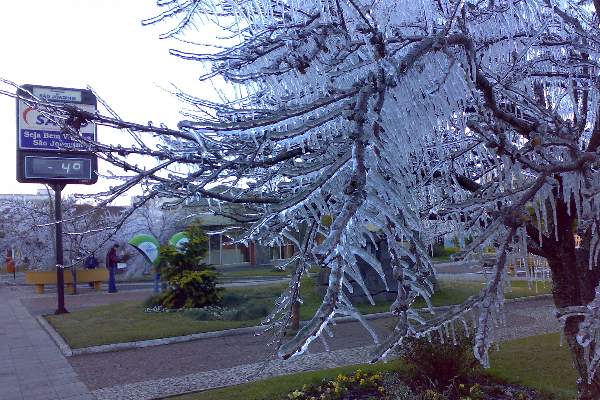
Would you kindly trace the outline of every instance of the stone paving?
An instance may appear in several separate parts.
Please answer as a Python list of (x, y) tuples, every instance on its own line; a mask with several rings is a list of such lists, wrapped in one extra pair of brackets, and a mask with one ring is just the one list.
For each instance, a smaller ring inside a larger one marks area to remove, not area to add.
[(229, 368), (214, 370), (155, 380), (151, 380), (98, 389), (93, 392), (99, 400), (148, 400), (195, 391), (210, 389), (241, 384), (271, 377), (307, 371), (332, 368), (344, 365), (350, 365), (365, 363), (374, 346), (363, 347), (333, 351), (327, 353), (305, 354), (290, 361), (274, 360), (241, 365)]
[[(250, 334), (224, 338), (214, 338), (165, 346), (108, 353), (70, 357), (70, 362), (99, 399), (151, 399), (156, 397), (207, 389), (247, 382), (274, 376), (309, 370), (315, 370), (345, 365), (369, 362), (368, 354), (372, 349), (372, 340), (359, 324), (353, 322), (338, 324), (334, 327), (334, 338), (328, 340), (331, 351), (326, 353), (319, 340), (310, 346), (310, 353), (288, 361), (275, 359), (269, 354), (266, 338), (254, 336)], [(540, 299), (508, 303), (506, 307), (506, 325), (499, 328), (497, 337), (500, 341), (558, 331), (559, 326), (554, 316), (554, 309), (551, 298), (546, 297)], [(381, 337), (393, 327), (393, 320), (388, 317), (371, 322)]]
[(30, 288), (0, 283), (0, 399), (5, 400), (91, 400), (95, 398), (78, 376), (52, 340), (22, 304), (20, 300), (25, 291), (29, 292)]

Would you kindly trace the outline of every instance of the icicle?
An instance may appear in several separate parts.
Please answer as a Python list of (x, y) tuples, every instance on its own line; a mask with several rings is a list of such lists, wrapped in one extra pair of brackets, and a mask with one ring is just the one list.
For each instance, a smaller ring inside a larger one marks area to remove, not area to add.
[(542, 245), (542, 222), (539, 208), (538, 203), (534, 200), (533, 205), (533, 206), (537, 222), (538, 236), (538, 240), (541, 247)]
[(454, 324), (451, 320), (451, 335), (453, 344), (455, 347), (458, 343), (457, 342), (455, 330)]
[(592, 235), (590, 243), (589, 251), (588, 270), (592, 270), (594, 263), (595, 265), (595, 260), (596, 248), (598, 245), (598, 236), (593, 234), (595, 231), (595, 225), (596, 225), (595, 221), (593, 222), (591, 233), (592, 231)]
[(544, 231), (545, 233), (549, 232), (548, 228), (549, 222), (547, 213), (547, 209), (546, 205), (547, 197), (543, 200), (542, 201), (542, 205), (541, 209), (542, 213), (542, 219), (544, 223)]
[(558, 233), (557, 214), (556, 203), (555, 199), (553, 195), (550, 195), (549, 197), (552, 209), (553, 223), (554, 229), (555, 239), (558, 243)]

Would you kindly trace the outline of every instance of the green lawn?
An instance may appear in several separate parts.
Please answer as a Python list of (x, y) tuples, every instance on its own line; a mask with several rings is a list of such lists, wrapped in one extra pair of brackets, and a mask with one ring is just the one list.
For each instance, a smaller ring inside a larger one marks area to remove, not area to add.
[[(274, 267), (270, 266), (266, 266), (264, 267), (249, 267), (239, 270), (232, 271), (225, 267), (221, 267), (217, 268), (220, 278), (224, 280), (238, 279), (258, 277), (275, 277), (286, 278), (291, 276), (291, 270), (289, 267), (284, 271), (280, 271), (274, 270)], [(309, 271), (312, 274), (317, 274), (320, 268), (312, 266)]]
[(386, 364), (382, 363), (375, 364), (357, 365), (336, 368), (317, 371), (306, 372), (290, 375), (271, 378), (252, 383), (217, 389), (168, 398), (174, 400), (275, 400), (281, 398), (291, 391), (305, 384), (318, 384), (324, 379), (332, 379), (341, 374), (349, 374), (360, 368), (364, 372), (376, 372), (393, 371), (402, 368), (400, 361), (393, 361)]
[[(576, 373), (572, 367), (569, 353), (567, 347), (559, 347), (559, 334), (549, 334), (511, 341), (503, 343), (499, 352), (493, 352), (491, 356), (492, 367), (488, 372), (491, 376), (507, 382), (520, 384), (553, 394), (560, 399), (573, 399), (576, 395)], [(401, 369), (402, 365), (398, 360), (387, 364), (380, 363), (373, 365), (358, 365), (277, 377), (242, 385), (190, 394), (169, 398), (173, 400), (271, 400), (283, 398), (286, 394), (306, 384), (313, 384), (318, 383), (324, 379), (332, 379), (340, 373), (344, 374), (351, 373), (358, 368), (368, 371), (391, 371)]]
[(125, 283), (146, 282), (153, 282), (155, 278), (155, 274), (151, 274), (147, 275), (139, 275), (135, 276), (127, 277), (124, 275), (117, 275), (116, 278), (116, 282), (119, 283)]
[[(48, 321), (63, 337), (72, 348), (79, 348), (105, 344), (143, 340), (186, 335), (194, 333), (208, 332), (256, 325), (260, 323), (261, 318), (244, 321), (199, 321), (189, 317), (180, 312), (166, 313), (145, 313), (143, 302), (135, 301), (129, 301), (96, 307), (59, 315), (50, 315), (44, 316)], [(253, 298), (263, 300), (272, 305), (277, 296), (283, 288), (281, 284), (228, 289), (231, 292), (243, 293)]]
[(96, 307), (67, 314), (55, 316), (49, 315), (45, 317), (50, 323), (63, 337), (72, 348), (79, 348), (97, 345), (186, 335), (194, 333), (214, 331), (256, 325), (261, 320), (243, 321), (197, 321), (185, 316), (181, 313), (145, 313), (141, 302), (135, 301), (128, 301), (115, 304)]
[[(57, 316), (53, 315), (45, 316), (73, 349), (97, 345), (169, 337), (256, 325), (260, 322), (260, 318), (242, 321), (201, 321), (190, 318), (183, 313), (145, 313), (141, 302), (131, 301), (96, 307)], [(432, 301), (435, 306), (461, 303), (468, 297), (478, 292), (482, 286), (481, 282), (463, 281), (441, 281), (439, 291), (433, 296)], [(228, 292), (242, 294), (256, 303), (266, 305), (269, 309), (287, 284), (276, 284), (227, 289)], [(308, 279), (303, 283), (301, 296), (304, 302), (301, 308), (301, 320), (310, 319), (321, 303), (321, 299), (316, 293), (313, 279)], [(506, 295), (510, 298), (535, 295), (535, 292), (527, 289), (526, 282), (516, 280), (513, 284), (513, 292)], [(390, 302), (382, 302), (372, 306), (368, 303), (357, 306), (362, 313), (372, 313), (389, 311)], [(425, 306), (423, 301), (417, 303), (417, 307)], [(545, 292), (549, 292), (549, 287), (545, 287)]]
[(576, 396), (576, 385), (577, 373), (573, 367), (568, 347), (566, 343), (560, 348), (560, 342), (559, 333), (529, 337), (500, 344), (500, 351), (491, 354), (491, 368), (488, 372), (493, 376), (508, 381), (518, 383), (557, 395), (559, 398), (572, 399)]
[(231, 271), (226, 268), (218, 268), (217, 271), (220, 274), (219, 277), (226, 280), (232, 279), (236, 279), (256, 277), (279, 277), (284, 278), (290, 276), (290, 270), (282, 271), (277, 271), (272, 268), (274, 267), (249, 267), (242, 270)]

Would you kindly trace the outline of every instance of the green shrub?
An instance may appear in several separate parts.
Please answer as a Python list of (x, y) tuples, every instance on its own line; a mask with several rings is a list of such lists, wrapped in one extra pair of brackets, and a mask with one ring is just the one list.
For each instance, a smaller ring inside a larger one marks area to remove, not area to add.
[(266, 317), (270, 310), (270, 306), (264, 302), (253, 300), (236, 307), (215, 307), (213, 306), (186, 311), (186, 316), (194, 319), (203, 321), (212, 320), (241, 321), (245, 321), (259, 319)]
[(143, 307), (146, 308), (152, 308), (162, 304), (162, 295), (153, 295), (149, 297), (143, 302)]
[(457, 345), (453, 344), (451, 339), (446, 343), (441, 343), (437, 338), (430, 342), (425, 338), (407, 340), (402, 353), (402, 357), (407, 364), (409, 377), (417, 386), (434, 389), (440, 392), (446, 391), (450, 385), (466, 382), (480, 371), (480, 366), (473, 354), (473, 337), (468, 338), (461, 334), (457, 333)]
[(190, 308), (198, 308), (216, 304), (220, 301), (220, 293), (222, 289), (217, 288), (217, 273), (213, 267), (202, 262), (208, 246), (208, 237), (204, 232), (199, 221), (194, 221), (186, 230), (189, 241), (179, 249), (171, 245), (162, 246), (160, 251), (162, 262), (160, 269), (162, 278), (167, 281), (167, 290), (160, 296), (160, 305), (169, 309)]
[(219, 302), (219, 291), (223, 289), (216, 288), (217, 282), (217, 274), (214, 270), (207, 269), (199, 271), (185, 270), (178, 275), (172, 276), (169, 282), (169, 287), (162, 297), (161, 302), (163, 306), (170, 309), (187, 308), (199, 308), (215, 304)]
[(461, 248), (457, 247), (444, 247), (444, 245), (440, 243), (435, 243), (433, 246), (433, 257), (446, 257), (459, 252)]
[(221, 297), (221, 305), (226, 306), (224, 307), (236, 306), (244, 303), (248, 298), (248, 296), (241, 294), (238, 292), (234, 292), (226, 290), (225, 290)]
[(220, 307), (210, 306), (199, 308), (195, 309), (185, 310), (185, 314), (186, 316), (196, 320), (206, 321), (217, 320), (223, 320), (223, 315), (224, 309)]
[(257, 301), (251, 301), (246, 304), (238, 310), (233, 319), (238, 321), (249, 320), (257, 319), (266, 317), (270, 311), (270, 307), (263, 302)]

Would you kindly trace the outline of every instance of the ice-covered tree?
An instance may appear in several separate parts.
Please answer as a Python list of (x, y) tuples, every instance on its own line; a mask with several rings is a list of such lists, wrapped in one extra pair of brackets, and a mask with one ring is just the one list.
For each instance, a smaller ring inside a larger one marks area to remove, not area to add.
[[(172, 24), (162, 37), (182, 39), (172, 55), (200, 63), (202, 80), (209, 80), (222, 90), (219, 102), (177, 89), (174, 94), (190, 105), (177, 129), (126, 123), (113, 114), (109, 117), (82, 112), (73, 106), (58, 107), (38, 102), (38, 106), (54, 116), (75, 138), (82, 119), (130, 130), (136, 145), (120, 146), (88, 143), (103, 158), (131, 172), (109, 197), (143, 183), (146, 195), (138, 205), (163, 194), (184, 200), (200, 196), (212, 199), (215, 211), (249, 225), (245, 237), (269, 242), (283, 238), (297, 244), (297, 266), (291, 284), (267, 322), (275, 328), (286, 327), (299, 291), (300, 279), (313, 262), (330, 270), (329, 286), (318, 312), (293, 340), (286, 342), (279, 336), (279, 355), (285, 358), (301, 353), (325, 330), (335, 315), (351, 315), (362, 319), (345, 294), (351, 280), (362, 281), (356, 264), (359, 257), (381, 273), (382, 264), (366, 250), (376, 234), (387, 240), (398, 297), (391, 307), (398, 320), (392, 335), (380, 342), (373, 360), (384, 356), (407, 337), (449, 332), (456, 323), (468, 325), (466, 315), (475, 314), (475, 355), (486, 366), (497, 320), (502, 320), (507, 258), (532, 253), (545, 257), (552, 271), (554, 299), (580, 379), (578, 386), (581, 399), (600, 398), (600, 379), (595, 372), (600, 361), (600, 310), (599, 219), (600, 103), (598, 81), (600, 3), (587, 0), (392, 1), (340, 0), (159, 0), (161, 12), (145, 24)], [(482, 293), (436, 317), (425, 321), (410, 307), (417, 297), (431, 298), (433, 269), (426, 248), (442, 224), (474, 239), (463, 256), (490, 244), (498, 248), (494, 273)], [(133, 153), (156, 161), (153, 166), (131, 162)], [(163, 138), (160, 144), (144, 139), (144, 131)], [(582, 247), (575, 248), (575, 233), (583, 238)], [(298, 241), (294, 232), (302, 226), (306, 231)], [(244, 207), (220, 207), (222, 203), (236, 203)]]
[[(41, 200), (33, 201), (17, 195), (5, 196), (0, 201), (0, 247), (3, 257), (8, 249), (14, 250), (15, 260), (18, 268), (45, 269), (55, 265), (52, 227), (43, 225), (48, 223), (52, 211), (47, 201)], [(0, 260), (4, 261), (2, 256)]]
[[(3, 253), (8, 249), (14, 250), (17, 265), (39, 270), (54, 269), (56, 263), (55, 252), (54, 200), (52, 191), (48, 188), (47, 195), (42, 193), (36, 196), (18, 195), (4, 195), (0, 202), (0, 247)], [(123, 211), (124, 207), (96, 207), (78, 202), (72, 195), (62, 199), (63, 215), (63, 241), (66, 264), (74, 269), (82, 267), (84, 257), (99, 247), (99, 253), (105, 253), (110, 244), (105, 244), (108, 240), (126, 243), (136, 231), (135, 219), (127, 220), (116, 236), (111, 234), (111, 227), (120, 222), (120, 215)]]

